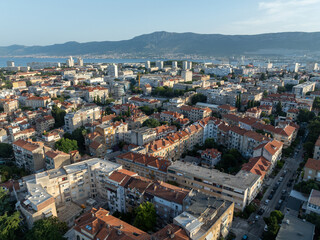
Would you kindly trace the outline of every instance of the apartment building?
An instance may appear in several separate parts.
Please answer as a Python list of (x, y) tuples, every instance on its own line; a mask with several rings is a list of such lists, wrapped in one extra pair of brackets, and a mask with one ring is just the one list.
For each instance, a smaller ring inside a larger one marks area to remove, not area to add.
[(169, 165), (170, 167), (171, 162), (163, 158), (151, 156), (139, 153), (133, 152), (129, 152), (117, 156), (116, 161), (117, 163), (122, 165), (124, 169), (137, 173), (141, 176), (144, 177), (151, 179), (155, 179), (161, 181), (165, 181), (166, 179), (167, 169)]
[(33, 142), (30, 140), (26, 140), (20, 139), (12, 143), (15, 158), (15, 162), (18, 167), (24, 168), (29, 171), (33, 173), (44, 170), (45, 166), (44, 159), (44, 155), (43, 144), (40, 142)]
[(299, 84), (293, 87), (292, 91), (297, 97), (301, 97), (305, 96), (307, 92), (311, 92), (315, 90), (316, 83), (315, 82), (311, 82), (307, 81), (308, 82), (305, 82), (301, 84)]
[(292, 108), (294, 109), (289, 109), (287, 112), (286, 116), (288, 117), (286, 118), (290, 118), (294, 121), (296, 121), (299, 113), (299, 109), (296, 109)]
[(126, 118), (126, 123), (128, 124), (128, 128), (129, 130), (133, 130), (141, 127), (144, 121), (146, 121), (150, 117), (141, 112), (134, 112), (130, 117)]
[(5, 100), (2, 104), (3, 106), (4, 112), (8, 113), (16, 110), (19, 108), (19, 104), (18, 100), (12, 99), (5, 99)]
[(178, 107), (178, 112), (179, 112), (189, 119), (190, 121), (194, 121), (200, 120), (207, 117), (211, 116), (212, 112), (213, 111), (209, 108), (202, 108), (185, 105), (184, 105), (179, 108)]
[[(81, 213), (82, 209), (75, 206), (74, 202), (81, 204), (86, 204), (86, 201), (90, 198), (94, 198), (101, 195), (102, 192), (108, 190), (108, 189), (100, 187), (103, 181), (104, 181), (115, 171), (122, 169), (122, 167), (118, 164), (96, 158), (91, 159), (54, 169), (28, 176), (23, 179), (23, 185), (28, 187), (27, 192), (22, 192), (21, 195), (28, 196), (28, 192), (38, 190), (32, 188), (33, 185), (28, 185), (31, 183), (36, 187), (41, 186), (43, 194), (48, 194), (54, 199), (55, 207), (58, 211), (58, 217), (64, 219), (68, 225), (73, 225), (76, 216)], [(71, 215), (65, 216), (63, 214), (66, 208), (70, 208), (75, 209)], [(24, 198), (20, 201), (23, 202)]]
[(262, 182), (260, 176), (257, 175), (250, 172), (240, 171), (235, 175), (226, 174), (214, 169), (210, 169), (194, 165), (194, 164), (177, 161), (171, 164), (168, 168), (168, 180), (177, 182), (181, 186), (191, 189), (196, 189), (206, 194), (230, 201), (235, 203), (235, 208), (242, 211), (257, 195), (261, 187)]
[(185, 230), (188, 236), (188, 239), (201, 240), (209, 239), (211, 240), (215, 240), (226, 237), (228, 234), (232, 224), (234, 209), (234, 203), (227, 201), (211, 196), (206, 195), (202, 193), (197, 193), (191, 198), (190, 205), (185, 211), (178, 216), (174, 218), (173, 223), (181, 227)]
[(70, 155), (66, 153), (62, 152), (58, 150), (52, 150), (45, 152), (44, 157), (45, 157), (45, 161), (46, 169), (48, 170), (53, 169), (57, 169), (67, 165), (69, 165), (71, 164)]
[(121, 141), (124, 141), (125, 139), (125, 135), (128, 131), (128, 127), (127, 123), (118, 121), (117, 122), (109, 123), (104, 123), (97, 126), (96, 125), (95, 131), (102, 135), (105, 140), (106, 147), (109, 148), (117, 144)]
[(92, 106), (87, 106), (75, 112), (71, 112), (66, 114), (64, 118), (65, 122), (65, 128), (67, 132), (71, 133), (78, 128), (88, 123), (92, 123), (92, 122), (101, 118), (101, 111), (99, 107), (95, 105), (90, 105)]
[(131, 139), (130, 143), (135, 145), (142, 146), (155, 140), (156, 140), (157, 136), (157, 133), (155, 129), (146, 127), (142, 127), (142, 128), (131, 130), (130, 135), (130, 139)]
[(184, 118), (183, 114), (180, 114), (176, 112), (170, 111), (162, 111), (160, 114), (160, 119), (161, 121), (165, 121), (169, 123), (175, 122), (179, 119), (183, 119)]
[(271, 162), (262, 156), (258, 157), (250, 158), (248, 162), (242, 165), (242, 169), (243, 171), (247, 171), (257, 175), (260, 175), (262, 181), (270, 172), (271, 166)]
[[(21, 131), (17, 131), (17, 132), (11, 134), (11, 140), (12, 142), (16, 141), (20, 139), (27, 139), (32, 137), (36, 135), (36, 133), (35, 129), (31, 128), (27, 128), (29, 129), (25, 129)], [(20, 128), (18, 127), (17, 127), (18, 129)]]
[(252, 118), (256, 118), (259, 119), (261, 115), (262, 111), (260, 108), (254, 107), (249, 109), (248, 109), (245, 114), (247, 114), (245, 115)]
[(51, 102), (51, 98), (50, 98), (46, 96), (42, 97), (41, 97), (34, 96), (30, 97), (25, 100), (25, 104), (27, 107), (38, 108), (43, 107), (47, 107), (47, 105)]
[(48, 194), (46, 190), (39, 184), (32, 182), (27, 182), (23, 187), (21, 186), (19, 190), (14, 190), (17, 202), (16, 205), (17, 210), (19, 210), (24, 217), (28, 227), (30, 229), (36, 221), (53, 216), (56, 217), (58, 216), (54, 198), (52, 195)]
[(44, 133), (43, 132), (51, 130), (54, 126), (55, 122), (55, 120), (51, 115), (47, 115), (36, 119), (36, 131), (40, 134)]
[(109, 90), (106, 88), (99, 86), (95, 86), (97, 87), (89, 87), (85, 90), (84, 97), (86, 101), (90, 103), (96, 101), (103, 103), (105, 102), (105, 101), (109, 96)]

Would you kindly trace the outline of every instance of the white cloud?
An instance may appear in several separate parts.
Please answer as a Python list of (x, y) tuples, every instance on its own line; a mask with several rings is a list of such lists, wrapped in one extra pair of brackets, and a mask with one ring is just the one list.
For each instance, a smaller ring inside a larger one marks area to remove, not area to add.
[(271, 1), (265, 1), (259, 2), (257, 8), (257, 12), (252, 14), (253, 16), (243, 20), (235, 23), (237, 27), (241, 28), (242, 31), (252, 33), (257, 32), (266, 32), (289, 31), (320, 31), (320, 18), (319, 14), (320, 8), (320, 0), (273, 0)]

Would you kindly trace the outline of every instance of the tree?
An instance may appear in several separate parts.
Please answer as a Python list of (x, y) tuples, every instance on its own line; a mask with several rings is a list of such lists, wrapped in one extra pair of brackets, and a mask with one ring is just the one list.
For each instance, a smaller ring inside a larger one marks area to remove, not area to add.
[(3, 158), (9, 158), (13, 156), (13, 150), (12, 145), (5, 143), (0, 143), (0, 157)]
[(76, 140), (72, 140), (67, 138), (61, 138), (60, 140), (55, 143), (55, 145), (56, 149), (57, 149), (66, 153), (70, 153), (70, 151), (77, 150), (78, 148), (77, 142)]
[(13, 207), (10, 201), (10, 197), (7, 189), (6, 191), (4, 188), (0, 188), (0, 215), (2, 215), (8, 212), (11, 212), (13, 209)]
[(153, 114), (154, 113), (154, 109), (147, 106), (143, 106), (143, 107), (138, 108), (147, 115), (148, 115), (148, 116)]
[(145, 202), (145, 203), (139, 205), (135, 210), (136, 216), (133, 225), (138, 228), (146, 232), (151, 231), (153, 230), (156, 223), (156, 212), (155, 208), (153, 204), (149, 202)]
[(313, 108), (319, 109), (320, 107), (320, 97), (315, 97), (313, 104)]
[(68, 133), (67, 133), (63, 136), (72, 140), (76, 140), (77, 141), (77, 145), (79, 149), (79, 151), (84, 152), (85, 146), (85, 140), (84, 136), (87, 134), (87, 130), (84, 127), (80, 127), (73, 131), (71, 135)]
[(300, 122), (309, 122), (311, 121), (316, 117), (314, 112), (309, 111), (305, 109), (300, 109), (299, 113), (297, 117), (297, 120)]
[(9, 216), (6, 212), (5, 214), (0, 216), (0, 239), (7, 240), (22, 239), (18, 237), (17, 238), (17, 233), (20, 229), (20, 221), (21, 223), (20, 217), (20, 213), (17, 211), (10, 215)]
[(59, 128), (63, 126), (64, 124), (64, 118), (66, 114), (66, 112), (55, 105), (54, 104), (52, 111), (52, 116), (53, 116), (55, 120), (55, 124), (54, 126), (55, 128)]
[(279, 116), (282, 112), (282, 105), (280, 101), (279, 101), (276, 106), (276, 112)]
[(198, 94), (193, 95), (191, 99), (191, 103), (194, 105), (198, 102), (207, 102), (207, 96), (204, 95), (200, 93)]
[(148, 119), (144, 121), (142, 125), (143, 127), (148, 126), (146, 127), (154, 128), (160, 126), (160, 122), (158, 120), (154, 119)]
[(263, 97), (267, 97), (268, 95), (268, 91), (266, 90), (264, 90), (263, 95)]
[(60, 220), (56, 217), (52, 217), (43, 219), (40, 220), (35, 222), (32, 228), (27, 234), (26, 239), (29, 240), (45, 240), (43, 239), (50, 240), (62, 240), (66, 239), (63, 236), (68, 229), (67, 224), (63, 222), (59, 221)]
[(267, 79), (265, 72), (264, 74), (263, 72), (260, 76), (259, 80), (263, 81)]

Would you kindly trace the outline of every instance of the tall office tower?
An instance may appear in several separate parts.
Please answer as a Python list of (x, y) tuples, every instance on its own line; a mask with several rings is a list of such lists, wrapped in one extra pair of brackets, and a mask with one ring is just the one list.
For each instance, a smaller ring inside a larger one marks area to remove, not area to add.
[(83, 66), (83, 59), (80, 57), (78, 57), (77, 62), (78, 67), (79, 66)]
[(145, 66), (146, 69), (149, 69), (151, 65), (150, 66), (150, 61), (146, 61)]
[(172, 61), (172, 67), (173, 69), (177, 69), (177, 61)]
[(14, 67), (15, 65), (14, 61), (7, 61), (7, 67)]
[(67, 58), (66, 65), (69, 67), (74, 67), (74, 61), (71, 55), (68, 60)]
[(156, 64), (156, 68), (157, 66), (159, 70), (162, 69), (163, 69), (163, 61), (157, 61)]
[(108, 75), (116, 78), (118, 77), (118, 66), (115, 64), (111, 64), (113, 65), (109, 65), (108, 68)]

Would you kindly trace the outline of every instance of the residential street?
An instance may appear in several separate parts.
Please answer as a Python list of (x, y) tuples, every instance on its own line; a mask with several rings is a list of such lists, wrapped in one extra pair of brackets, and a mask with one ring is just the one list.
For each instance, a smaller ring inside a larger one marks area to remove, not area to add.
[[(293, 187), (294, 181), (290, 187), (286, 186), (291, 178), (295, 179), (295, 175), (300, 163), (303, 159), (302, 154), (303, 156), (302, 144), (299, 144), (295, 150), (297, 153), (291, 158), (287, 158), (283, 167), (276, 176), (265, 181), (264, 185), (268, 187), (261, 201), (260, 207), (257, 211), (250, 216), (248, 220), (237, 218), (234, 219), (232, 230), (237, 236), (236, 240), (240, 240), (244, 234), (248, 235), (249, 239), (258, 240), (260, 239), (264, 230), (265, 224), (263, 217), (268, 217), (270, 213), (275, 210), (278, 204), (280, 205), (280, 210), (285, 214), (284, 210), (287, 202), (288, 193), (289, 194)], [(256, 214), (261, 207), (265, 212), (261, 215)], [(267, 203), (265, 202), (267, 201), (271, 193), (273, 193), (272, 199)], [(281, 205), (278, 203), (283, 195)], [(281, 192), (285, 190), (285, 194)], [(274, 186), (278, 185), (278, 187)]]

